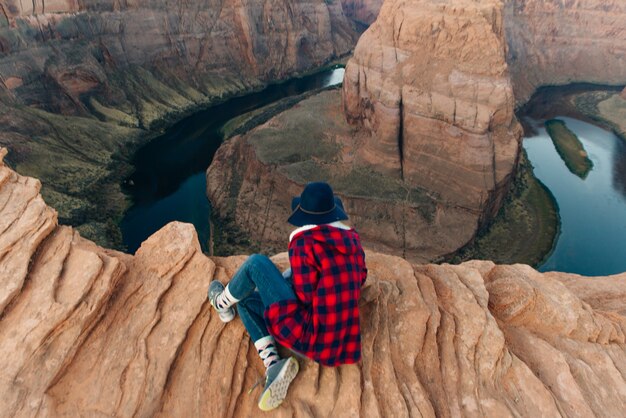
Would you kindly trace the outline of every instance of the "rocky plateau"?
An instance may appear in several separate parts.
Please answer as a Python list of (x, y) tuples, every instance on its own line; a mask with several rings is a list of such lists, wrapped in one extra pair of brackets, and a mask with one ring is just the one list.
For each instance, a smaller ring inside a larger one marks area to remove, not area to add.
[[(224, 325), (206, 301), (206, 290), (213, 277), (227, 282), (246, 257), (210, 258), (202, 254), (192, 225), (171, 223), (148, 239), (134, 256), (100, 248), (69, 227), (58, 225), (56, 212), (47, 206), (40, 194), (40, 181), (19, 175), (1, 162), (7, 150), (0, 149), (0, 413), (1, 417), (130, 416), (197, 417), (205, 416), (254, 417), (259, 389), (248, 391), (263, 374), (263, 367), (239, 319)], [(301, 370), (282, 406), (267, 416), (286, 417), (537, 417), (615, 417), (623, 415), (626, 402), (626, 275), (591, 278), (559, 273), (541, 274), (526, 265), (496, 265), (487, 261), (473, 261), (458, 265), (421, 265), (367, 250), (369, 274), (360, 302), (363, 337), (363, 360), (360, 364), (329, 369), (300, 358)], [(282, 269), (289, 264), (285, 252), (273, 258)]]

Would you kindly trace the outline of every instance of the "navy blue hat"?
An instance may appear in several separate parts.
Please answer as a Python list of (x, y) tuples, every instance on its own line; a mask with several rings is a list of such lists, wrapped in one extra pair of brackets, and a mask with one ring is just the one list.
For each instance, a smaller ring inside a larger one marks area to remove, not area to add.
[(334, 196), (332, 189), (326, 182), (315, 182), (307, 184), (300, 197), (294, 197), (292, 201), (292, 213), (288, 220), (289, 223), (298, 227), (313, 224), (325, 224), (348, 219), (343, 207), (343, 204), (339, 198)]

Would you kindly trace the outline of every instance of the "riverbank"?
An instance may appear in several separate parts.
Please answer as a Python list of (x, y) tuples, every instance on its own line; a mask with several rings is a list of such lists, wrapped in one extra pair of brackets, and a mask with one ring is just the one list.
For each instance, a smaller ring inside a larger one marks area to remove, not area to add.
[(533, 168), (527, 157), (523, 149), (519, 167), (510, 193), (495, 219), (478, 233), (476, 238), (468, 245), (449, 258), (449, 262), (456, 264), (473, 259), (492, 260), (497, 263), (513, 264), (520, 263), (536, 266), (540, 264), (551, 251), (559, 231), (559, 222), (558, 207), (554, 198), (546, 187), (536, 179), (533, 173)]

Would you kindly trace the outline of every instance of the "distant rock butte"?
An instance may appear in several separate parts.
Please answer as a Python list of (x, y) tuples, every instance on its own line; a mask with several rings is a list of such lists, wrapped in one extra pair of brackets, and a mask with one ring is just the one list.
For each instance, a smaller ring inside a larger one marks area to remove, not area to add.
[(346, 118), (361, 130), (371, 134), (359, 151), (359, 160), (390, 175), (402, 178), (407, 184), (422, 187), (450, 207), (460, 207), (474, 212), (476, 226), (480, 216), (492, 217), (499, 207), (518, 156), (521, 128), (514, 116), (514, 99), (505, 56), (506, 43), (502, 26), (502, 15), (499, 3), (487, 1), (477, 2), (439, 2), (421, 1), (409, 3), (391, 0), (384, 3), (377, 20), (361, 38), (346, 70), (343, 99)]
[[(239, 320), (223, 325), (206, 300), (206, 290), (213, 277), (227, 282), (246, 257), (208, 258), (202, 254), (192, 225), (172, 222), (147, 240), (134, 257), (104, 249), (82, 238), (69, 227), (58, 226), (55, 211), (47, 207), (39, 194), (39, 181), (20, 176), (1, 162), (6, 150), (0, 149), (0, 365), (0, 417), (60, 416), (255, 416), (259, 388), (246, 393), (262, 375), (263, 367)], [(458, 265), (413, 265), (400, 258), (367, 251), (369, 275), (360, 303), (363, 335), (363, 363), (330, 369), (302, 359), (301, 369), (282, 407), (267, 416), (416, 416), (433, 417), (474, 416), (507, 417), (522, 416), (621, 417), (626, 398), (626, 274), (602, 278), (588, 278), (559, 273), (540, 274), (526, 265), (497, 266), (487, 261), (473, 261)], [(285, 252), (273, 258), (281, 268), (288, 264)]]

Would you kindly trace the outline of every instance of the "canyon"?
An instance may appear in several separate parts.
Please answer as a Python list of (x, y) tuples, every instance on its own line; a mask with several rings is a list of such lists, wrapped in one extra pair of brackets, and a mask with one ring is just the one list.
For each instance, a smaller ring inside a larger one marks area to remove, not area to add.
[[(202, 253), (192, 225), (173, 222), (147, 240), (134, 256), (98, 247), (70, 227), (58, 225), (57, 213), (42, 200), (40, 181), (19, 175), (2, 162), (7, 149), (0, 149), (0, 352), (0, 417), (53, 417), (79, 414), (93, 416), (255, 416), (259, 387), (248, 391), (263, 374), (263, 366), (239, 319), (224, 325), (206, 301), (206, 290), (213, 277), (226, 283), (246, 257), (209, 258)], [(486, 416), (491, 417), (524, 416), (613, 417), (621, 415), (626, 401), (626, 275), (590, 278), (560, 273), (541, 274), (526, 265), (496, 265), (488, 261), (474, 261), (456, 265), (418, 265), (393, 256), (367, 251), (368, 277), (360, 302), (364, 357), (361, 364), (329, 369), (299, 358), (301, 369), (283, 405), (268, 416), (391, 416)], [(272, 258), (281, 269), (289, 265), (286, 252)]]
[[(455, 264), (429, 264), (467, 243), (503, 203), (517, 165), (521, 127), (513, 112), (539, 85), (587, 81), (620, 84), (626, 80), (624, 6), (617, 1), (582, 0), (577, 2), (537, 1), (421, 1), (386, 0), (377, 19), (360, 40), (347, 67), (344, 87), (310, 95), (255, 129), (226, 141), (207, 173), (207, 192), (218, 211), (272, 252), (286, 246), (291, 199), (309, 179), (331, 180), (365, 243), (369, 274), (360, 302), (364, 358), (360, 364), (328, 369), (305, 359), (283, 405), (270, 416), (517, 417), (522, 416), (613, 417), (623, 415), (626, 402), (626, 274), (591, 278), (556, 272), (542, 274), (524, 264), (498, 265), (486, 260)], [(109, 416), (254, 416), (264, 368), (239, 319), (224, 325), (207, 302), (206, 292), (211, 279), (227, 283), (247, 256), (210, 257), (202, 253), (194, 226), (173, 221), (145, 241), (134, 256), (103, 247), (84, 237), (112, 234), (107, 224), (126, 207), (119, 182), (133, 150), (170, 121), (201, 106), (322, 65), (350, 51), (357, 35), (348, 18), (368, 24), (380, 2), (331, 1), (245, 2), (209, 0), (203, 2), (33, 1), (0, 0), (0, 371), (0, 417)], [(289, 267), (286, 252), (272, 257), (279, 269)], [(26, 173), (41, 173), (43, 183)]]
[(2, 0), (0, 4), (0, 145), (11, 148), (10, 163), (21, 172), (41, 178), (44, 196), (59, 212), (63, 222), (77, 226), (85, 234), (103, 243), (119, 242), (117, 222), (128, 203), (119, 186), (132, 169), (129, 165), (134, 151), (160, 132), (161, 128), (189, 113), (232, 96), (259, 89), (265, 85), (316, 69), (350, 52), (358, 36), (351, 21), (343, 14), (341, 3), (318, 0), (271, 1), (259, 3), (228, 0), (206, 0), (194, 2), (136, 1), (41, 1), (25, 2)]
[[(514, 113), (539, 86), (585, 81), (617, 85), (626, 83), (626, 35), (624, 5), (616, 1), (547, 2), (531, 1), (416, 1), (388, 0), (383, 4), (377, 19), (361, 37), (347, 65), (342, 94), (342, 108), (332, 111), (344, 113), (347, 123), (337, 122), (332, 115), (319, 124), (327, 129), (283, 131), (280, 136), (292, 136), (296, 149), (328, 138), (340, 151), (320, 160), (324, 167), (336, 162), (350, 172), (375, 171), (406, 193), (372, 197), (369, 203), (373, 210), (363, 209), (365, 193), (343, 186), (342, 176), (310, 168), (321, 163), (317, 160), (307, 164), (299, 156), (287, 161), (269, 160), (247, 148), (257, 149), (269, 127), (286, 125), (281, 117), (236, 140), (248, 159), (262, 160), (250, 178), (242, 167), (230, 168), (227, 161), (239, 159), (230, 152), (219, 154), (207, 174), (209, 196), (222, 216), (228, 216), (262, 245), (280, 246), (290, 227), (283, 222), (289, 210), (289, 192), (297, 196), (297, 187), (280, 187), (256, 201), (257, 195), (249, 192), (259, 184), (300, 184), (319, 179), (339, 183), (338, 194), (345, 200), (368, 246), (421, 262), (443, 260), (468, 243), (495, 217), (509, 191), (519, 162), (522, 128)], [(323, 117), (331, 113), (310, 106), (310, 113)], [(227, 185), (228, 197), (219, 192), (220, 185)], [(364, 183), (373, 177), (366, 173)]]

